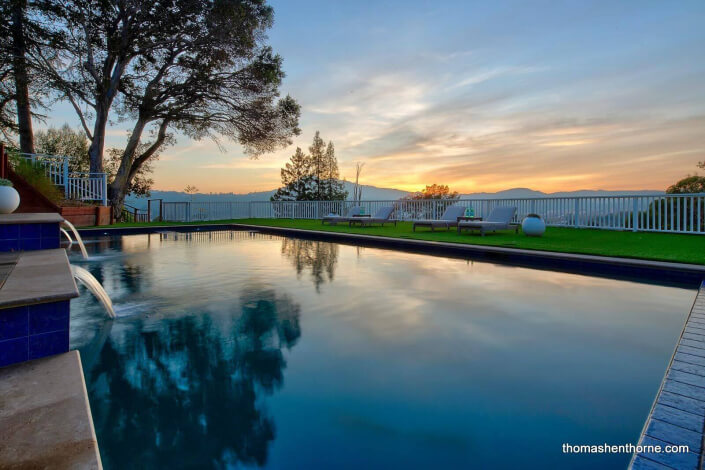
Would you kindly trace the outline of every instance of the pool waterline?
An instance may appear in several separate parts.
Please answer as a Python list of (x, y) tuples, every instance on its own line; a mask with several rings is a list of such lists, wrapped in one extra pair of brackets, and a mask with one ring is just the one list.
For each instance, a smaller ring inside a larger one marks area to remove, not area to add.
[[(283, 237), (231, 231), (115, 237), (87, 245), (97, 262), (84, 263), (112, 296), (120, 319), (106, 324), (96, 303), (85, 295), (72, 304), (72, 345), (81, 349), (97, 434), (106, 469), (141, 464), (159, 466), (207, 465), (213, 462), (282, 468), (319, 466), (508, 467), (519, 461), (548, 466), (624, 467), (631, 456), (564, 456), (559, 448), (562, 443), (636, 442), (694, 295), (690, 290)], [(127, 442), (134, 453), (122, 451)]]

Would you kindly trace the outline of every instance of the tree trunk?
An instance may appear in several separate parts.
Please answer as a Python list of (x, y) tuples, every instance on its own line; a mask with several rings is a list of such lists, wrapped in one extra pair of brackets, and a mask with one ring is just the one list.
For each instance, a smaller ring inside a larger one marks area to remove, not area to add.
[(143, 131), (147, 122), (139, 117), (134, 126), (126, 147), (122, 155), (120, 163), (116, 173), (109, 187), (108, 195), (110, 200), (110, 205), (115, 209), (122, 207), (132, 178), (136, 172), (132, 170), (135, 154)]
[(140, 155), (136, 157), (135, 155), (143, 132), (149, 121), (139, 117), (133, 128), (130, 138), (121, 158), (120, 164), (116, 174), (108, 189), (108, 195), (110, 204), (114, 209), (122, 207), (129, 188), (132, 181), (143, 164), (157, 152), (166, 139), (168, 126), (170, 121), (165, 119), (160, 124), (156, 140)]
[(30, 103), (29, 98), (29, 80), (25, 53), (26, 51), (24, 24), (24, 10), (26, 7), (26, 0), (15, 0), (13, 3), (12, 14), (12, 37), (13, 69), (15, 82), (17, 114), (19, 133), (21, 151), (25, 153), (35, 153), (34, 146)]
[(105, 140), (105, 135), (108, 119), (108, 113), (110, 105), (106, 103), (106, 98), (97, 103), (96, 110), (96, 116), (94, 125), (93, 136), (88, 152), (91, 173), (100, 173), (104, 172), (103, 160), (103, 156)]
[(108, 205), (112, 208), (113, 216), (116, 220), (120, 218), (120, 213), (124, 204), (124, 201), (127, 194), (126, 188), (114, 183), (108, 184)]
[(108, 122), (109, 112), (115, 97), (117, 93), (120, 82), (128, 61), (124, 60), (117, 60), (112, 69), (113, 71), (109, 79), (107, 79), (100, 85), (95, 108), (96, 115), (92, 140), (88, 152), (90, 164), (90, 172), (95, 173), (100, 173), (104, 172), (103, 157), (105, 142), (105, 135)]

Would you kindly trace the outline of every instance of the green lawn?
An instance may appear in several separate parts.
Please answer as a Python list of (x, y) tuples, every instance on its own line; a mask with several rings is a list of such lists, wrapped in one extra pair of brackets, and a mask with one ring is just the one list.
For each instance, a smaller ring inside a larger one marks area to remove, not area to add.
[[(395, 228), (393, 225), (351, 228), (344, 224), (335, 226), (323, 225), (318, 220), (266, 219), (239, 219), (235, 220), (191, 223), (187, 225), (203, 225), (225, 223), (237, 223), (266, 226), (366, 234), (380, 236), (506, 247), (634, 258), (700, 264), (705, 264), (705, 236), (676, 234), (627, 232), (600, 230), (549, 227), (542, 238), (532, 238), (509, 231), (488, 234), (483, 237), (465, 232), (459, 236), (455, 230), (430, 232), (427, 228), (412, 232), (411, 222), (401, 222)], [(117, 224), (121, 227), (165, 225), (186, 225), (183, 223), (139, 223), (135, 224)]]

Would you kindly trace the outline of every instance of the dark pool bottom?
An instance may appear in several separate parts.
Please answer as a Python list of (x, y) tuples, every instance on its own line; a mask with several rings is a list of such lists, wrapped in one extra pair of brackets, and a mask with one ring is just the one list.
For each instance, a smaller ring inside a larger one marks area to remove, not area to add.
[(283, 468), (552, 468), (623, 468), (629, 463), (629, 454), (565, 455), (561, 444), (636, 443), (694, 295), (694, 290), (610, 279), (245, 232), (219, 231), (185, 234), (171, 233), (89, 239), (92, 260), (84, 264), (111, 294), (120, 318), (107, 322), (98, 304), (86, 293), (72, 304), (72, 344), (81, 350), (96, 431), (105, 468), (212, 468), (244, 467)]

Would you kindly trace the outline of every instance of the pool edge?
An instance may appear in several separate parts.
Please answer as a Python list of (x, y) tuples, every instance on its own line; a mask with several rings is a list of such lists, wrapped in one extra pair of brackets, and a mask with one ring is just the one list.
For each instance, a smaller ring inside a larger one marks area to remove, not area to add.
[[(629, 465), (629, 469), (653, 468), (692, 469), (702, 469), (705, 452), (705, 281), (703, 281), (694, 300), (643, 428), (637, 445), (689, 445), (691, 452), (685, 453), (660, 453), (634, 452)], [(696, 442), (696, 452), (691, 451)]]
[(119, 235), (156, 233), (166, 231), (207, 231), (237, 229), (242, 230), (256, 230), (263, 233), (295, 236), (297, 237), (400, 250), (426, 254), (472, 258), (479, 260), (539, 269), (556, 270), (580, 274), (601, 276), (620, 279), (636, 280), (666, 285), (697, 288), (705, 277), (705, 265), (700, 265), (639, 259), (512, 248), (483, 245), (465, 244), (348, 233), (265, 226), (251, 224), (226, 223), (222, 224), (150, 226), (146, 227), (107, 227), (79, 229), (81, 235)]

